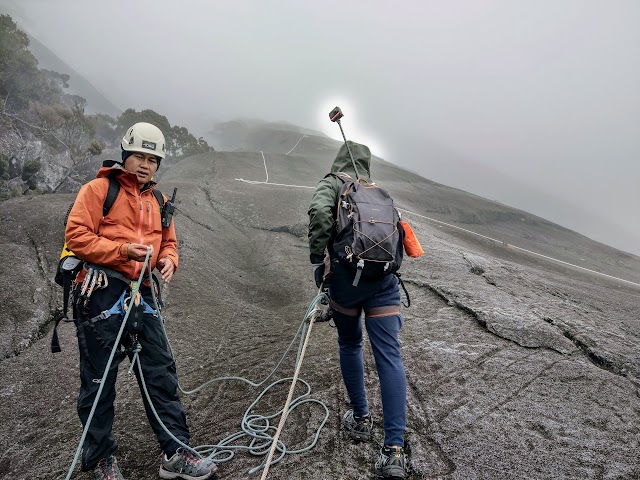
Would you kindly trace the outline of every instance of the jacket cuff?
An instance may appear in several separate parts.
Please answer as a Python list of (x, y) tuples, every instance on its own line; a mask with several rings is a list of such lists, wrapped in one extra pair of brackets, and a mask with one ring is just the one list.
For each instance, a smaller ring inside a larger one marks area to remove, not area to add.
[(129, 260), (128, 251), (128, 246), (131, 242), (121, 243), (119, 250), (119, 260), (123, 261), (127, 261)]
[(319, 264), (324, 262), (324, 255), (316, 254), (312, 254), (314, 253), (310, 254), (310, 262), (313, 264)]

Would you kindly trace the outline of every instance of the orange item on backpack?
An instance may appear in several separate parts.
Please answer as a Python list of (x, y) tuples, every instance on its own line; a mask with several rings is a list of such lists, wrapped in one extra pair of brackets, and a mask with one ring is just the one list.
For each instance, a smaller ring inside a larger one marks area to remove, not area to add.
[(419, 257), (425, 253), (409, 224), (406, 221), (402, 220), (400, 222), (404, 230), (405, 234), (403, 243), (405, 251), (410, 257), (415, 258)]

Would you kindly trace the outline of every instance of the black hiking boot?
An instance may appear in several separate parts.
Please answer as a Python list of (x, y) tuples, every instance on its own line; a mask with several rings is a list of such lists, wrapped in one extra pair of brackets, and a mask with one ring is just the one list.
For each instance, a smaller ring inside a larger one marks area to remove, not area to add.
[(112, 455), (99, 461), (93, 472), (95, 480), (125, 480), (121, 473), (118, 467), (116, 457)]
[(356, 440), (366, 442), (370, 441), (373, 433), (373, 424), (370, 413), (363, 417), (355, 417), (352, 408), (345, 413), (343, 417), (342, 422), (345, 428), (352, 438)]
[(376, 459), (374, 466), (374, 470), (376, 474), (384, 478), (395, 479), (405, 479), (406, 473), (405, 464), (406, 460), (403, 448), (398, 446), (384, 446), (380, 451)]

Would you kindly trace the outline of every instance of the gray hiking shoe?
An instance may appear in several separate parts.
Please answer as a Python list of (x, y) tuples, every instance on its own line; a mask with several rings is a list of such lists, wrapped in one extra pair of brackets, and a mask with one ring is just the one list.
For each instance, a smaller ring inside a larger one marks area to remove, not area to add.
[(373, 432), (373, 424), (370, 413), (363, 417), (355, 417), (352, 409), (347, 411), (343, 417), (342, 422), (345, 428), (352, 438), (356, 440), (367, 442), (371, 439)]
[(115, 456), (112, 455), (99, 461), (97, 465), (94, 469), (94, 476), (95, 480), (124, 480), (124, 478), (119, 470)]
[(175, 454), (168, 460), (164, 454), (162, 458), (159, 473), (161, 479), (203, 480), (213, 478), (217, 467), (213, 461), (199, 458), (191, 452), (180, 447)]
[(376, 474), (384, 478), (397, 479), (405, 479), (406, 471), (405, 465), (406, 461), (403, 447), (396, 446), (384, 446), (380, 451), (376, 459), (374, 466), (374, 470)]

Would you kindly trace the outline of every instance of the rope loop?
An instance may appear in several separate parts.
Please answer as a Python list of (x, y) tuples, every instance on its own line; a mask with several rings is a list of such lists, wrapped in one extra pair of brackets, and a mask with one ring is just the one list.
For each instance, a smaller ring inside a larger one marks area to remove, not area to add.
[[(270, 456), (248, 473), (252, 474), (262, 469), (264, 479), (270, 465), (276, 464), (288, 454), (296, 454), (310, 451), (316, 444), (322, 429), (330, 416), (328, 408), (322, 401), (310, 398), (311, 386), (305, 381), (297, 377), (303, 358), (313, 320), (322, 312), (317, 306), (329, 304), (326, 293), (320, 292), (312, 301), (293, 338), (282, 356), (270, 373), (261, 381), (257, 383), (242, 377), (219, 377), (211, 379), (191, 390), (186, 390), (178, 382), (179, 391), (186, 395), (195, 394), (215, 382), (228, 381), (240, 381), (256, 388), (263, 386), (274, 376), (297, 341), (298, 345), (294, 376), (276, 380), (266, 386), (246, 410), (241, 421), (241, 430), (227, 436), (215, 444), (208, 444), (192, 447), (183, 443), (172, 434), (161, 420), (150, 398), (140, 363), (139, 353), (142, 349), (139, 343), (133, 346), (134, 351), (129, 372), (137, 367), (141, 386), (153, 414), (163, 429), (175, 442), (201, 459), (209, 459), (216, 463), (223, 463), (231, 460), (238, 449), (255, 456)], [(317, 427), (314, 436), (306, 446), (293, 450), (288, 449), (284, 443), (278, 439), (279, 433), (288, 415), (295, 409), (307, 403), (314, 404), (324, 409), (324, 416)], [(154, 281), (149, 266), (150, 250), (145, 258), (141, 273), (129, 298), (124, 317), (92, 407), (72, 463), (65, 480), (69, 480), (79, 458), (81, 450), (102, 392), (103, 386), (119, 344), (133, 304), (146, 271), (152, 286)], [(297, 384), (304, 386), (304, 392), (295, 398), (288, 398), (284, 408), (270, 415), (260, 415), (253, 412), (258, 402), (276, 386), (291, 382), (290, 397)], [(154, 289), (151, 289), (154, 305), (168, 345), (171, 356), (175, 359), (161, 312), (161, 307)], [(277, 431), (271, 422), (280, 416), (280, 423)], [(237, 445), (241, 440), (248, 441), (247, 445)], [(275, 459), (271, 459), (276, 449), (279, 452)]]

